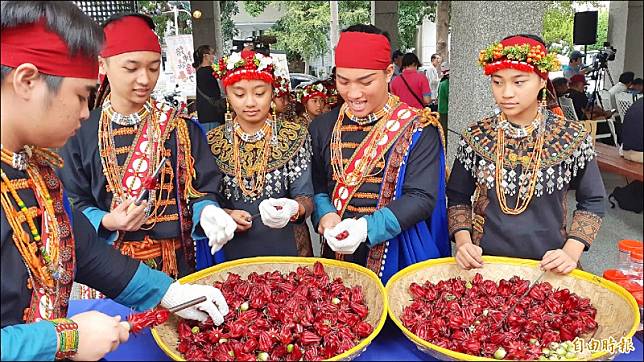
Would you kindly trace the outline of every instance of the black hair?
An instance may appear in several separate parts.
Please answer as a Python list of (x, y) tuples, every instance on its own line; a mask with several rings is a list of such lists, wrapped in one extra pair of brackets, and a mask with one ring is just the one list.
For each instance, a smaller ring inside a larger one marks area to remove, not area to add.
[[(0, 22), (2, 30), (25, 24), (31, 24), (44, 17), (46, 28), (59, 35), (67, 46), (72, 56), (79, 55), (90, 58), (97, 57), (101, 49), (104, 40), (103, 31), (94, 21), (71, 2), (61, 1), (1, 1), (0, 6)], [(64, 77), (41, 74), (51, 92), (57, 92)], [(14, 68), (2, 65), (0, 73), (0, 81), (3, 81)]]
[(635, 76), (634, 72), (630, 71), (629, 71), (622, 73), (619, 78), (619, 82), (625, 84), (629, 84), (633, 82)]
[[(341, 31), (344, 32), (359, 32), (373, 34), (380, 34), (385, 36), (390, 43), (392, 43), (388, 32), (382, 30), (373, 25), (369, 24), (354, 24)], [(398, 49), (398, 51), (401, 56), (402, 54)], [(394, 51), (394, 56), (396, 53)]]
[[(138, 17), (144, 20), (151, 30), (155, 31), (155, 26), (152, 18), (148, 16), (143, 14), (133, 13), (120, 13), (112, 16), (103, 23), (102, 27), (103, 29), (109, 24), (121, 19), (125, 17), (132, 16)], [(94, 109), (102, 106), (102, 104), (106, 97), (110, 92), (110, 88), (109, 81), (107, 75), (105, 75), (97, 91), (96, 97), (94, 101)]]
[(402, 59), (402, 68), (414, 65), (419, 66), (420, 66), (420, 61), (417, 56), (413, 53), (410, 52), (405, 54)]
[[(564, 77), (559, 77), (552, 80), (553, 85), (555, 88), (556, 89), (561, 86), (568, 85), (568, 79)], [(559, 93), (557, 96), (561, 96)]]
[(630, 83), (633, 85), (640, 85), (644, 84), (644, 80), (641, 78), (636, 78)]
[(440, 57), (440, 54), (436, 53), (432, 55), (430, 59), (430, 61), (434, 61), (436, 58)]
[(197, 49), (193, 54), (194, 61), (192, 65), (195, 69), (199, 68), (203, 60), (204, 55), (209, 54), (212, 50), (212, 48), (208, 45), (202, 45), (197, 48)]

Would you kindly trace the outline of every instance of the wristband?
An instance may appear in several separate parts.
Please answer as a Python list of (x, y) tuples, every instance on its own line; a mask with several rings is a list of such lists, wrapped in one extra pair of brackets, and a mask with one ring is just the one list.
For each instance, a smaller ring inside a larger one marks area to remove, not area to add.
[(78, 325), (73, 320), (64, 318), (50, 320), (54, 325), (59, 343), (58, 344), (59, 346), (55, 356), (56, 360), (68, 359), (74, 356), (78, 352), (79, 338)]

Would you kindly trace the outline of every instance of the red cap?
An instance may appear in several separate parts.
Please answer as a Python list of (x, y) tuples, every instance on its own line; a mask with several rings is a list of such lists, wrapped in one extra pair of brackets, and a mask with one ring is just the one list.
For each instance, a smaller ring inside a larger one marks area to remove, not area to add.
[(644, 245), (641, 241), (633, 240), (620, 240), (618, 243), (618, 247), (620, 251), (631, 252), (635, 251), (642, 250), (644, 249)]
[(628, 280), (628, 277), (619, 270), (615, 269), (608, 269), (604, 271), (603, 276), (606, 279), (615, 282), (620, 281), (624, 281)]
[(14, 68), (26, 63), (34, 64), (41, 73), (55, 76), (91, 79), (97, 79), (98, 73), (98, 57), (89, 57), (78, 54), (72, 55), (63, 39), (56, 33), (48, 29), (45, 23), (45, 19), (41, 18), (38, 22), (27, 24), (23, 24), (15, 27), (3, 28), (0, 34), (1, 51), (0, 56), (1, 64), (10, 67)]
[(616, 283), (624, 288), (629, 292), (632, 293), (636, 292), (640, 292), (644, 290), (644, 287), (638, 283), (631, 280), (627, 280), (623, 281), (617, 281)]
[(105, 43), (100, 55), (105, 58), (124, 53), (139, 51), (149, 51), (161, 53), (161, 49), (158, 38), (147, 22), (142, 18), (138, 16), (125, 16), (106, 25), (104, 29), (105, 39)]
[(578, 83), (589, 84), (586, 79), (584, 74), (576, 74), (570, 78), (570, 84)]
[(380, 70), (385, 70), (391, 63), (391, 47), (389, 41), (384, 35), (359, 32), (342, 32), (335, 50), (335, 64), (337, 68), (350, 68)]

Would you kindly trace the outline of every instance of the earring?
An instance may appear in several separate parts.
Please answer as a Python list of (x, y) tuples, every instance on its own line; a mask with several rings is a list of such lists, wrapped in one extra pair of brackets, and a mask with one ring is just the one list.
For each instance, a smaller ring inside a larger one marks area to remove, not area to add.
[(233, 113), (231, 112), (229, 103), (226, 97), (226, 111), (224, 119), (225, 119), (225, 126), (224, 130), (225, 136), (229, 141), (232, 141), (233, 119)]
[(539, 112), (542, 116), (542, 120), (543, 118), (545, 121), (547, 106), (547, 90), (548, 89), (544, 88), (541, 91), (541, 99), (539, 103)]
[(272, 131), (271, 142), (273, 145), (277, 145), (278, 136), (277, 133), (277, 123), (278, 121), (276, 113), (276, 104), (273, 102), (271, 102), (272, 118)]

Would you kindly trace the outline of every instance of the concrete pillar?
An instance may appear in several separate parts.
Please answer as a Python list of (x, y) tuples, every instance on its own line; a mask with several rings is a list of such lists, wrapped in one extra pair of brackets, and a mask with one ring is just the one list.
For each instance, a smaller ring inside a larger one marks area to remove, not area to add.
[(375, 5), (375, 21), (374, 25), (384, 31), (388, 32), (389, 36), (390, 36), (392, 52), (399, 48), (398, 12), (398, 1), (374, 1)]
[[(515, 1), (452, 1), (451, 6), (451, 26), (449, 120), (448, 128), (453, 131), (459, 133), (470, 124), (492, 114), (495, 105), (491, 92), (489, 78), (485, 76), (478, 64), (478, 57), (479, 51), (495, 41), (499, 41), (506, 36), (521, 33), (541, 34), (543, 26), (543, 20), (547, 1), (537, 1), (528, 3)], [(448, 131), (448, 162), (451, 168), (458, 143), (459, 135)]]
[[(608, 61), (608, 68), (612, 75), (614, 82), (618, 82), (619, 75), (625, 71), (633, 71), (636, 77), (643, 77), (643, 47), (642, 40), (644, 37), (643, 23), (642, 19), (643, 15), (643, 4), (639, 1), (611, 1), (609, 4), (609, 18), (608, 35), (607, 40), (618, 50), (614, 61)], [(610, 84), (606, 81), (605, 88), (609, 88)]]
[[(222, 39), (221, 34), (216, 35), (222, 31), (215, 28), (215, 5), (220, 5), (214, 3), (217, 1), (190, 1), (191, 10), (194, 15), (195, 10), (199, 10), (202, 16), (198, 19), (192, 17), (192, 29), (194, 49), (204, 44), (207, 44), (214, 48), (217, 55), (222, 56)], [(219, 41), (216, 40), (219, 36)]]

